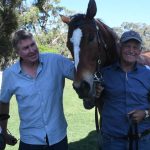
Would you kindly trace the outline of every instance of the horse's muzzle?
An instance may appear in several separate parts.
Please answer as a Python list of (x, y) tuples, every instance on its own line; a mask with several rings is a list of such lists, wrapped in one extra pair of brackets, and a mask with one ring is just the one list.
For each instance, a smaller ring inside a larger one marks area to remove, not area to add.
[(77, 94), (78, 94), (79, 98), (83, 99), (88, 97), (90, 89), (90, 86), (88, 82), (84, 81), (83, 81), (78, 85), (74, 83), (76, 82), (73, 83), (73, 87)]

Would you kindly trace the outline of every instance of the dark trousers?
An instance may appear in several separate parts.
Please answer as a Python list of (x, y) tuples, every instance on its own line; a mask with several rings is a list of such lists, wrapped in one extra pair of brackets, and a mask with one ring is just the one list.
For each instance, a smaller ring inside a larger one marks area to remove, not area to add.
[(68, 150), (68, 146), (67, 135), (63, 140), (55, 144), (50, 146), (46, 145), (35, 145), (23, 143), (24, 142), (20, 141), (19, 150)]

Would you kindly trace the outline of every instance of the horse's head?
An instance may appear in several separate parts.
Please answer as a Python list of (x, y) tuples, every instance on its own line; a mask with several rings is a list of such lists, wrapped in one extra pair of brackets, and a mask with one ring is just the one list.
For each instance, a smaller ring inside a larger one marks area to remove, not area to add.
[[(90, 0), (88, 6), (86, 14), (78, 14), (71, 17), (61, 16), (62, 21), (65, 22), (68, 26), (68, 33), (67, 46), (69, 49), (73, 57), (75, 62), (75, 66), (76, 70), (75, 77), (73, 84), (73, 86), (80, 98), (87, 98), (92, 96), (93, 94), (93, 74), (95, 73), (97, 66), (97, 60), (101, 61), (101, 66), (105, 65), (105, 64), (110, 62), (112, 60), (108, 60), (107, 55), (109, 54), (107, 54), (111, 45), (115, 44), (114, 36), (110, 28), (100, 21), (94, 19), (94, 15), (95, 16), (97, 11), (96, 4), (94, 0)], [(111, 54), (113, 55), (109, 57), (114, 57), (115, 54)]]

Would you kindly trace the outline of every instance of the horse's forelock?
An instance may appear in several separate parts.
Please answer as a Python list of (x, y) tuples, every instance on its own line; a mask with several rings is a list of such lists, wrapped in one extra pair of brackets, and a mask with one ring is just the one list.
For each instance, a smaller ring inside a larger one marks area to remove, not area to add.
[(70, 18), (72, 22), (77, 22), (75, 21), (81, 20), (85, 18), (85, 14), (76, 14), (71, 16), (70, 17)]
[(74, 15), (70, 17), (71, 21), (70, 20), (69, 26), (76, 27), (74, 28), (79, 27), (86, 24), (92, 23), (96, 24), (95, 23), (94, 19), (90, 19), (86, 18), (86, 15), (84, 14), (78, 14)]

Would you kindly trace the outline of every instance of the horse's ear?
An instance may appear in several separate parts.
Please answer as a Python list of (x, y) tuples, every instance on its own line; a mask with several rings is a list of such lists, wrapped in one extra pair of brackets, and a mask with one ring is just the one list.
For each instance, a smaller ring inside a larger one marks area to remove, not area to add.
[(69, 24), (69, 23), (71, 19), (68, 17), (60, 14), (61, 19), (64, 23)]
[(93, 19), (96, 14), (97, 10), (97, 8), (95, 0), (90, 0), (88, 4), (88, 6), (86, 14), (86, 18)]

